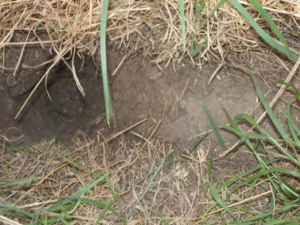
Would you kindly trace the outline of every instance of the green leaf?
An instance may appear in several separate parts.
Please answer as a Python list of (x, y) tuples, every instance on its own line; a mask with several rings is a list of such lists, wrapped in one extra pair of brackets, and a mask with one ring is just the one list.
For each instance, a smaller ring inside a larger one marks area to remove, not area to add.
[(184, 7), (184, 0), (178, 0), (179, 8), (180, 17), (181, 25), (183, 40), (183, 50), (185, 50), (186, 42), (186, 33), (185, 22)]
[(264, 18), (269, 24), (272, 29), (275, 33), (281, 42), (284, 46), (287, 51), (288, 57), (293, 58), (293, 55), (290, 49), (286, 40), (283, 35), (280, 31), (279, 29), (274, 22), (270, 17), (266, 11), (257, 0), (249, 0), (249, 1), (254, 7)]
[(63, 207), (66, 206), (70, 203), (74, 201), (76, 201), (83, 195), (91, 189), (97, 185), (105, 180), (105, 176), (102, 176), (93, 180), (92, 180), (85, 185), (78, 191), (71, 196), (69, 197), (65, 200), (61, 202), (51, 206), (46, 207), (45, 210), (47, 212), (52, 212), (59, 211), (65, 208)]
[(229, 0), (232, 5), (238, 10), (245, 19), (256, 31), (261, 37), (264, 40), (271, 46), (278, 50), (280, 52), (291, 58), (296, 61), (298, 57), (294, 54), (290, 55), (290, 53), (288, 49), (286, 49), (284, 45), (280, 42), (276, 40), (264, 31), (256, 22), (241, 4), (238, 0)]
[(18, 179), (20, 180), (10, 181), (0, 180), (0, 188), (9, 187), (17, 185), (21, 185), (25, 183), (28, 183), (33, 181), (38, 180), (41, 178), (39, 177), (27, 177), (29, 178)]
[(272, 121), (274, 125), (277, 129), (278, 131), (286, 142), (291, 143), (291, 141), (287, 134), (284, 130), (280, 124), (280, 123), (270, 106), (263, 93), (254, 75), (250, 70), (246, 69), (245, 68), (245, 72), (251, 77), (253, 82), (256, 89), (256, 91), (264, 107)]
[(219, 205), (223, 208), (224, 208), (225, 211), (232, 216), (234, 220), (238, 220), (237, 219), (234, 215), (232, 211), (230, 209), (223, 201), (223, 200), (220, 199), (215, 190), (211, 185), (210, 188), (209, 187), (211, 193), (213, 197)]
[(199, 97), (194, 92), (190, 90), (193, 94), (202, 107), (208, 119), (215, 134), (215, 135), (217, 138), (222, 149), (224, 150), (228, 149), (227, 148), (219, 132), (218, 128), (217, 128), (213, 119), (211, 116), (209, 111), (205, 105)]
[(105, 101), (106, 117), (108, 125), (109, 127), (111, 124), (115, 119), (113, 108), (112, 98), (111, 97), (110, 88), (107, 69), (106, 45), (106, 37), (107, 17), (109, 1), (110, 0), (103, 0), (102, 3), (101, 20), (100, 41), (100, 50), (102, 74), (103, 83), (104, 99)]
[(158, 214), (160, 217), (162, 221), (163, 225), (169, 225), (169, 223), (161, 212), (158, 212)]
[(169, 151), (163, 159), (159, 166), (158, 167), (154, 172), (151, 178), (144, 191), (137, 202), (134, 206), (130, 211), (127, 216), (127, 220), (130, 217), (136, 206), (145, 196), (151, 187), (153, 182), (155, 178), (159, 172), (164, 166), (166, 160), (173, 151), (171, 151), (173, 150)]
[(280, 81), (277, 81), (277, 83), (284, 85), (291, 88), (295, 91), (295, 94), (298, 100), (300, 101), (300, 92), (299, 91), (294, 84), (289, 83)]
[(96, 207), (101, 209), (105, 209), (112, 212), (113, 213), (118, 217), (119, 217), (117, 213), (114, 209), (110, 207), (111, 203), (107, 203), (107, 204), (101, 201), (94, 200), (86, 198), (80, 198), (81, 201), (82, 199), (82, 201), (95, 206)]

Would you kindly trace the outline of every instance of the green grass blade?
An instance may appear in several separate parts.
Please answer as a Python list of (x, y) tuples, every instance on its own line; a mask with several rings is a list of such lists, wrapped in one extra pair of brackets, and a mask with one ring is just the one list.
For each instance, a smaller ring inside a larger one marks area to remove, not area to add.
[(215, 135), (217, 138), (220, 145), (223, 150), (226, 150), (227, 148), (223, 140), (217, 127), (216, 126), (214, 121), (210, 114), (209, 110), (207, 108), (200, 98), (192, 91), (191, 91), (194, 95), (196, 99), (202, 107), (208, 119), (215, 134)]
[(106, 203), (106, 207), (101, 211), (97, 217), (96, 222), (95, 220), (94, 225), (100, 224), (99, 223), (99, 222), (103, 217), (107, 211), (110, 206), (111, 206), (112, 202), (112, 201), (111, 199), (107, 205)]
[[(257, 214), (257, 215), (246, 219), (242, 221), (241, 222), (240, 220), (241, 224), (245, 222), (254, 221), (258, 220), (259, 219), (267, 218), (274, 215), (280, 215), (286, 212), (288, 212), (294, 208), (298, 207), (300, 205), (296, 204), (287, 204), (289, 205), (285, 205), (278, 210), (277, 210), (274, 212), (270, 212)], [(267, 223), (265, 224), (270, 224), (268, 223)]]
[(102, 209), (106, 209), (106, 210), (110, 211), (118, 217), (119, 217), (116, 211), (110, 206), (111, 204), (110, 202), (108, 203), (107, 204), (101, 201), (94, 200), (86, 198), (80, 198), (81, 201), (82, 199), (82, 201), (91, 205), (93, 205), (98, 208)]
[(86, 172), (92, 175), (96, 175), (96, 174), (79, 165), (79, 164), (75, 162), (69, 158), (67, 157), (63, 157), (63, 160), (72, 166), (78, 169)]
[(60, 219), (61, 223), (65, 225), (72, 225), (61, 215), (59, 219)]
[(5, 208), (10, 210), (11, 211), (16, 212), (14, 213), (16, 216), (20, 215), (24, 216), (28, 218), (35, 219), (36, 217), (37, 216), (33, 213), (30, 213), (16, 206), (10, 204), (4, 203), (0, 203), (0, 208)]
[(207, 137), (210, 132), (207, 132), (205, 133), (198, 138), (198, 140), (193, 143), (192, 144), (190, 148), (189, 149), (189, 153), (191, 154), (202, 141)]
[(280, 178), (279, 183), (281, 189), (285, 194), (288, 198), (294, 200), (300, 197), (299, 193), (297, 193), (297, 191), (290, 185), (281, 179)]
[[(264, 31), (256, 22), (247, 11), (241, 4), (238, 0), (229, 0), (234, 7), (239, 11), (246, 20), (256, 31), (261, 37), (264, 40), (271, 46), (287, 56), (290, 57), (290, 53), (289, 52), (282, 43), (276, 40)], [(298, 57), (294, 54), (293, 55), (292, 53), (291, 58), (296, 61)]]
[(272, 168), (264, 170), (263, 170), (252, 176), (248, 178), (244, 181), (239, 184), (235, 189), (242, 186), (246, 185), (251, 182), (258, 178), (259, 178), (265, 175), (276, 173), (283, 173), (292, 175), (292, 176), (300, 178), (300, 173), (296, 171), (290, 169), (282, 168)]
[(207, 39), (205, 39), (202, 43), (195, 48), (191, 53), (193, 57), (197, 55), (204, 47), (208, 42), (207, 43)]
[(27, 177), (29, 178), (18, 179), (20, 180), (10, 181), (0, 180), (0, 188), (10, 187), (13, 186), (17, 185), (21, 185), (25, 183), (28, 183), (33, 181), (38, 180), (41, 178), (39, 177)]
[(297, 133), (295, 129), (298, 129), (296, 125), (293, 123), (291, 115), (291, 102), (289, 102), (287, 106), (287, 114), (286, 116), (288, 120), (288, 124), (290, 132), (297, 147), (300, 148), (300, 142), (298, 137), (299, 133), (298, 131)]
[(213, 197), (222, 208), (224, 208), (225, 211), (232, 216), (234, 220), (238, 220), (237, 219), (234, 215), (232, 211), (230, 209), (224, 202), (222, 199), (220, 199), (215, 190), (211, 185), (210, 188), (209, 187), (211, 193)]
[(209, 182), (213, 181), (211, 180), (212, 176), (211, 177), (212, 173), (212, 168), (213, 156), (213, 152), (211, 152), (208, 164), (208, 178)]
[(300, 216), (296, 216), (298, 217), (291, 217), (282, 219), (280, 218), (274, 218), (268, 217), (266, 221), (268, 225), (298, 225), (300, 220)]
[(180, 17), (181, 25), (183, 40), (183, 51), (185, 51), (186, 43), (186, 33), (185, 22), (184, 7), (184, 0), (178, 0), (179, 8)]
[(57, 134), (56, 132), (50, 141), (47, 147), (46, 153), (56, 142), (57, 138)]
[(202, 175), (201, 177), (200, 175), (200, 180), (202, 191), (207, 199), (208, 196), (207, 193), (208, 192), (208, 188), (206, 187), (205, 182)]
[[(205, 2), (195, 2), (196, 12), (194, 22), (194, 31), (195, 29), (198, 22), (198, 20), (200, 16), (200, 14), (202, 10), (205, 6)], [(192, 36), (191, 41), (190, 51), (193, 56), (196, 55), (193, 53), (195, 53), (194, 49), (195, 37), (195, 32), (193, 32)]]
[(300, 101), (300, 93), (296, 86), (293, 84), (285, 82), (279, 81), (276, 82), (283, 85), (284, 85), (291, 88), (295, 91), (295, 94), (298, 100)]
[(246, 69), (245, 68), (245, 72), (251, 76), (253, 82), (256, 89), (256, 91), (264, 107), (273, 123), (282, 137), (286, 142), (291, 143), (291, 141), (287, 134), (284, 130), (280, 124), (279, 120), (278, 120), (270, 106), (263, 93), (254, 75), (250, 70)]
[[(243, 118), (249, 123), (253, 126), (257, 128), (266, 135), (268, 136), (269, 140), (273, 142), (278, 149), (285, 154), (286, 158), (287, 157), (293, 162), (297, 165), (300, 166), (300, 162), (295, 158), (284, 148), (271, 136), (261, 127), (249, 116), (245, 114), (241, 116)], [(287, 143), (291, 143), (291, 140), (290, 142)]]
[(205, 26), (207, 22), (214, 13), (227, 1), (225, 0), (221, 0), (211, 11), (205, 20), (201, 23), (200, 28), (200, 29), (204, 27)]
[[(108, 185), (113, 195), (113, 198), (116, 203), (117, 201), (118, 207), (121, 213), (120, 218), (123, 224), (126, 224), (126, 218), (125, 214), (122, 209), (119, 199), (119, 197), (116, 192), (112, 184), (106, 175), (106, 182)], [(103, 173), (104, 174), (105, 174), (104, 170)]]
[(160, 212), (158, 212), (158, 214), (161, 219), (163, 225), (169, 225), (169, 223), (162, 213)]
[(101, 19), (100, 41), (100, 46), (101, 52), (100, 50), (101, 62), (102, 73), (103, 85), (104, 97), (106, 113), (106, 117), (108, 125), (110, 126), (111, 124), (115, 119), (114, 115), (113, 106), (110, 90), (107, 67), (106, 46), (106, 36), (107, 18), (107, 14), (108, 10), (109, 0), (103, 0), (102, 6)]
[(65, 206), (70, 203), (77, 200), (83, 195), (91, 189), (97, 185), (105, 180), (105, 176), (100, 176), (102, 177), (97, 178), (93, 180), (92, 180), (85, 185), (78, 191), (71, 196), (65, 200), (61, 202), (51, 206), (46, 207), (45, 210), (47, 212), (53, 212), (58, 211), (64, 208), (64, 206)]
[[(201, 24), (199, 28), (200, 29), (202, 29), (206, 24), (212, 15), (227, 1), (225, 0), (221, 0), (210, 12), (207, 17)], [(197, 55), (203, 48), (207, 43), (207, 38), (204, 42), (199, 45), (194, 49), (191, 51), (192, 55), (193, 56)], [(201, 8), (201, 5), (200, 6)], [(202, 8), (201, 9), (202, 11)]]
[(145, 197), (146, 193), (148, 192), (151, 187), (154, 180), (159, 172), (164, 166), (166, 160), (170, 155), (173, 151), (171, 151), (173, 150), (169, 151), (163, 159), (159, 166), (158, 167), (154, 172), (150, 180), (141, 196), (134, 206), (130, 211), (127, 216), (127, 220), (130, 217), (135, 208), (137, 204), (139, 204), (141, 200)]
[[(13, 154), (16, 155), (13, 153), (14, 151), (19, 152), (23, 152), (27, 150), (27, 149), (19, 146), (5, 146), (6, 149), (11, 150)], [(30, 153), (37, 154), (41, 154), (37, 151), (31, 150), (28, 150)]]
[(281, 42), (284, 46), (287, 51), (289, 58), (293, 58), (292, 52), (291, 51), (286, 40), (283, 35), (280, 31), (279, 29), (274, 22), (270, 17), (266, 11), (257, 0), (249, 0), (249, 1), (254, 7), (264, 18), (269, 24), (272, 29), (275, 33)]
[[(239, 180), (243, 178), (243, 179), (249, 175), (255, 173), (257, 171), (262, 169), (263, 167), (260, 165), (259, 165), (239, 175), (234, 175), (231, 177), (225, 182), (222, 185), (218, 190), (217, 188), (217, 193), (219, 193), (223, 190), (224, 190), (229, 187), (233, 184)], [(277, 159), (270, 162), (265, 162), (266, 165), (268, 165), (275, 162), (279, 161), (279, 159)]]

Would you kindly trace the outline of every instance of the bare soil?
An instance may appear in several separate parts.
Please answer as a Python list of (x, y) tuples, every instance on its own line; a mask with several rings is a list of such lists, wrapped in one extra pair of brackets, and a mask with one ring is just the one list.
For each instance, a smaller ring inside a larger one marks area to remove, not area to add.
[[(180, 65), (158, 66), (138, 55), (134, 55), (127, 57), (116, 73), (110, 79), (116, 118), (116, 125), (111, 129), (106, 125), (101, 75), (92, 58), (80, 59), (76, 57), (75, 63), (77, 71), (77, 75), (86, 95), (82, 96), (77, 87), (70, 69), (62, 62), (51, 71), (47, 79), (47, 85), (44, 81), (31, 98), (18, 119), (13, 119), (35, 85), (47, 68), (46, 66), (32, 68), (50, 59), (49, 49), (35, 48), (26, 49), (16, 74), (14, 70), (2, 70), (0, 75), (0, 86), (2, 94), (0, 99), (1, 111), (0, 132), (10, 140), (12, 140), (19, 135), (24, 135), (21, 139), (8, 143), (14, 145), (25, 145), (40, 141), (44, 139), (49, 140), (56, 134), (60, 142), (64, 143), (71, 139), (79, 129), (92, 137), (101, 134), (105, 136), (125, 128), (147, 117), (148, 121), (137, 129), (144, 134), (151, 132), (158, 122), (162, 121), (158, 133), (186, 147), (191, 138), (210, 129), (210, 125), (200, 105), (191, 91), (201, 98), (208, 108), (217, 123), (226, 122), (226, 118), (221, 106), (225, 107), (232, 116), (251, 110), (256, 104), (256, 94), (250, 78), (236, 70), (224, 67), (217, 75), (210, 85), (207, 83), (218, 65), (210, 61), (200, 67), (194, 67), (187, 62)], [(116, 50), (111, 49), (108, 53), (108, 66), (109, 74), (113, 73), (123, 59), (123, 55), (119, 55)], [(6, 55), (5, 64), (6, 68), (12, 68), (17, 64), (20, 48), (10, 48)], [(46, 92), (46, 85), (49, 96)]]
[[(179, 217), (199, 217), (209, 203), (202, 203), (204, 193), (200, 191), (200, 176), (207, 173), (207, 160), (210, 151), (216, 155), (222, 151), (214, 136), (210, 135), (192, 155), (187, 154), (190, 146), (200, 135), (212, 128), (196, 97), (196, 94), (207, 107), (216, 123), (228, 123), (222, 105), (226, 108), (232, 117), (245, 112), (249, 113), (256, 118), (262, 111), (261, 107), (251, 112), (257, 102), (257, 96), (250, 77), (234, 68), (225, 66), (219, 71), (212, 82), (208, 84), (212, 75), (219, 65), (214, 62), (208, 62), (197, 68), (186, 60), (179, 65), (155, 65), (150, 59), (137, 55), (127, 56), (121, 65), (124, 56), (119, 49), (110, 48), (108, 52), (108, 71), (111, 75), (110, 80), (116, 118), (116, 124), (110, 128), (106, 124), (101, 75), (98, 60), (88, 57), (75, 59), (77, 75), (86, 95), (80, 94), (71, 71), (63, 61), (51, 71), (47, 79), (47, 83), (43, 82), (31, 98), (18, 119), (13, 119), (31, 91), (47, 68), (47, 65), (37, 66), (52, 58), (47, 47), (33, 46), (24, 50), (22, 61), (18, 58), (22, 49), (11, 47), (5, 53), (5, 62), (0, 73), (0, 117), (0, 132), (3, 136), (3, 160), (12, 164), (11, 171), (15, 174), (14, 165), (18, 171), (15, 179), (24, 177), (20, 172), (23, 167), (34, 166), (34, 170), (27, 171), (31, 175), (44, 175), (60, 166), (61, 155), (73, 158), (82, 152), (87, 151), (88, 155), (77, 162), (89, 170), (96, 171), (103, 167), (110, 176), (111, 181), (119, 194), (125, 212), (137, 201), (136, 192), (141, 193), (145, 188), (147, 181), (141, 184), (135, 183), (155, 169), (170, 148), (175, 150), (175, 154), (183, 152), (181, 161), (164, 170), (143, 201), (144, 210), (153, 216), (152, 224), (159, 220), (152, 209), (159, 211), (168, 216)], [(213, 163), (213, 183), (221, 182), (233, 174), (255, 166), (256, 162), (250, 152), (243, 149), (237, 153)], [(87, 142), (94, 144), (146, 118), (147, 121), (136, 127), (102, 150), (94, 148), (86, 149), (77, 144), (78, 137)], [(53, 137), (56, 137), (57, 146), (45, 155), (30, 155), (14, 158), (13, 154), (6, 152), (5, 146), (30, 146), (34, 150), (45, 150)], [(263, 71), (260, 78), (262, 88), (266, 91), (270, 90), (269, 83), (272, 79), (283, 80), (282, 74), (287, 73), (278, 67)], [(59, 183), (72, 183), (69, 168), (65, 170), (57, 171), (52, 178)], [(234, 135), (221, 131), (228, 147), (238, 140)], [(77, 180), (73, 186), (67, 186), (63, 195), (68, 196), (81, 186)], [(61, 194), (57, 186), (46, 194), (50, 199)], [(109, 187), (98, 189), (102, 197), (108, 200)], [(137, 140), (142, 140), (149, 144), (144, 153)], [(254, 61), (248, 64), (256, 71), (259, 65)], [(34, 196), (28, 195), (24, 200), (28, 204)], [(273, 97), (277, 87), (273, 86), (269, 97)], [(61, 146), (74, 146), (81, 150), (74, 151), (74, 147), (66, 148)], [(17, 72), (12, 68), (19, 64)], [(37, 196), (44, 196), (43, 192), (38, 192)], [(21, 192), (16, 197), (23, 198)], [(194, 224), (192, 221), (182, 224)], [(108, 217), (107, 221), (116, 220)], [(88, 142), (94, 138), (95, 142)], [(84, 180), (89, 179), (84, 175)]]

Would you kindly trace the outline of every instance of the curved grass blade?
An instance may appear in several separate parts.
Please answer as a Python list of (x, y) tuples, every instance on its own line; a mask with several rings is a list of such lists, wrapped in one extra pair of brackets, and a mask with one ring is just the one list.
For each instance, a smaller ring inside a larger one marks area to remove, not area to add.
[(91, 189), (97, 185), (105, 180), (105, 176), (102, 176), (93, 180), (92, 180), (85, 185), (78, 191), (71, 196), (65, 200), (61, 202), (54, 205), (49, 206), (45, 208), (45, 211), (48, 212), (53, 212), (58, 211), (64, 208), (64, 206), (65, 206), (72, 202), (77, 200), (83, 195)]
[(211, 11), (205, 20), (201, 23), (200, 28), (200, 29), (204, 27), (205, 26), (207, 22), (214, 13), (227, 1), (225, 0), (221, 0)]
[(238, 220), (237, 219), (234, 215), (232, 211), (230, 209), (224, 202), (222, 199), (220, 199), (215, 190), (211, 185), (210, 188), (209, 187), (211, 193), (213, 197), (221, 207), (223, 207), (226, 212), (232, 216), (234, 220)]
[[(15, 216), (21, 215), (22, 216), (33, 219), (36, 219), (36, 214), (28, 212), (16, 206), (10, 204), (4, 203), (0, 203), (0, 208), (5, 208), (9, 210), (14, 212)], [(41, 222), (40, 220), (39, 222)]]
[(300, 101), (300, 93), (296, 86), (293, 84), (285, 82), (279, 81), (276, 82), (283, 85), (284, 85), (291, 88), (295, 91), (295, 94), (298, 100)]
[(251, 77), (253, 82), (256, 89), (256, 91), (264, 107), (272, 121), (278, 131), (282, 137), (286, 142), (291, 143), (291, 141), (287, 134), (284, 130), (280, 124), (279, 120), (278, 120), (265, 97), (254, 75), (250, 70), (246, 69), (245, 68), (245, 72)]
[(295, 199), (299, 198), (300, 194), (298, 194), (296, 190), (290, 185), (281, 179), (279, 179), (279, 184), (281, 189), (289, 199), (295, 200)]
[(2, 180), (0, 178), (0, 188), (9, 187), (17, 185), (22, 185), (22, 184), (31, 182), (37, 180), (42, 179), (39, 177), (27, 177), (29, 178), (25, 178), (9, 182), (8, 181)]
[(102, 73), (103, 85), (104, 97), (106, 113), (106, 117), (108, 125), (109, 127), (111, 124), (115, 119), (114, 115), (113, 106), (110, 90), (109, 82), (108, 77), (107, 67), (106, 46), (106, 34), (107, 18), (107, 14), (108, 10), (109, 0), (103, 0), (102, 10), (101, 15), (101, 20), (100, 41), (100, 46), (101, 52), (100, 50), (101, 62)]
[[(292, 204), (284, 205), (283, 207), (279, 209), (274, 212), (270, 212), (257, 214), (257, 215), (246, 219), (242, 221), (240, 221), (240, 224), (244, 224), (244, 222), (246, 222), (255, 221), (259, 219), (270, 218), (270, 216), (276, 215), (280, 215), (286, 212), (288, 212), (294, 208), (298, 207), (299, 206), (296, 202), (296, 204)], [(267, 224), (269, 225), (269, 223), (265, 223)]]
[(289, 58), (293, 58), (292, 52), (291, 51), (286, 40), (283, 35), (280, 31), (279, 29), (274, 22), (270, 17), (266, 11), (257, 0), (249, 0), (249, 1), (254, 7), (264, 18), (269, 24), (270, 26), (286, 49), (288, 54)]
[(116, 211), (112, 208), (111, 209), (111, 204), (112, 202), (107, 203), (107, 204), (101, 201), (94, 200), (92, 199), (84, 198), (80, 198), (81, 201), (82, 199), (82, 201), (87, 203), (93, 205), (98, 208), (103, 209), (110, 211), (118, 217), (119, 217), (119, 216)]
[[(249, 116), (245, 114), (240, 117), (243, 118), (253, 126), (257, 128), (267, 136), (275, 145), (279, 150), (283, 153), (293, 162), (297, 165), (300, 166), (300, 162), (295, 158), (285, 149), (271, 136), (261, 127)], [(287, 143), (291, 143), (291, 140), (290, 142)]]
[(224, 150), (228, 149), (227, 148), (223, 140), (217, 127), (216, 126), (214, 121), (210, 114), (209, 110), (207, 108), (200, 98), (192, 91), (190, 90), (192, 92), (196, 99), (202, 107), (208, 119), (215, 134), (215, 135), (217, 138), (222, 149)]
[(205, 133), (198, 138), (198, 140), (196, 140), (196, 141), (192, 143), (191, 148), (190, 146), (189, 151), (190, 155), (202, 141), (207, 137), (210, 132), (207, 132)]
[[(264, 170), (263, 170), (252, 176), (246, 179), (246, 180), (242, 182), (236, 187), (232, 190), (234, 191), (243, 186), (248, 184), (256, 179), (269, 174), (278, 173), (282, 173), (291, 175), (295, 177), (300, 178), (300, 173), (296, 171), (290, 169), (282, 168), (272, 168)], [(299, 197), (299, 194), (298, 195)]]
[(238, 0), (229, 0), (234, 6), (242, 15), (248, 22), (256, 31), (261, 37), (264, 40), (271, 46), (276, 49), (280, 52), (284, 54), (288, 57), (290, 57), (294, 60), (296, 61), (298, 57), (298, 56), (293, 53), (291, 53), (291, 57), (289, 52), (282, 43), (278, 41), (265, 32), (256, 22), (247, 11), (241, 4)]
[(163, 159), (159, 166), (158, 167), (154, 172), (151, 178), (144, 191), (139, 199), (135, 204), (134, 206), (130, 211), (127, 216), (127, 220), (130, 217), (134, 210), (137, 204), (140, 203), (140, 202), (145, 196), (151, 187), (153, 182), (155, 178), (159, 172), (160, 170), (164, 168), (164, 166), (166, 159), (170, 156), (173, 151), (174, 150), (170, 150)]

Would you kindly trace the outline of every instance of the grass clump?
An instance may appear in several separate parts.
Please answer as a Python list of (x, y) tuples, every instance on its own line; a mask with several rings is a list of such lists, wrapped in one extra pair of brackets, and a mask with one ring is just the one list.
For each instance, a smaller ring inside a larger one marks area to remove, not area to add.
[[(284, 115), (288, 125), (288, 130), (285, 130), (279, 119), (266, 99), (262, 91), (254, 74), (249, 70), (243, 70), (251, 76), (259, 98), (267, 114), (278, 133), (280, 137), (274, 137), (264, 128), (250, 116), (246, 114), (242, 114), (232, 118), (225, 108), (223, 108), (229, 123), (220, 125), (218, 129), (214, 122), (204, 104), (198, 99), (206, 113), (211, 123), (221, 145), (224, 145), (224, 141), (221, 136), (218, 130), (220, 128), (229, 131), (235, 135), (240, 139), (234, 149), (237, 151), (242, 146), (246, 146), (252, 153), (255, 157), (259, 165), (239, 175), (232, 176), (217, 188), (210, 185), (208, 188), (212, 197), (216, 203), (202, 215), (202, 223), (210, 216), (217, 213), (226, 212), (230, 217), (229, 219), (226, 214), (222, 213), (219, 222), (227, 220), (226, 224), (293, 224), (300, 219), (299, 209), (300, 199), (300, 184), (299, 182), (300, 174), (298, 170), (300, 166), (299, 149), (300, 151), (299, 138), (300, 131), (292, 117), (292, 105), (290, 101), (286, 105), (286, 112)], [(232, 202), (240, 191), (247, 194), (235, 203)], [(245, 132), (243, 126), (246, 123), (252, 127), (249, 131)], [(286, 86), (295, 89), (295, 85), (287, 84)], [(217, 206), (221, 207), (216, 210), (212, 210)], [(225, 191), (227, 195), (220, 196)], [(298, 89), (294, 92), (297, 96)], [(286, 82), (279, 82), (285, 85)]]

